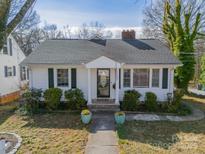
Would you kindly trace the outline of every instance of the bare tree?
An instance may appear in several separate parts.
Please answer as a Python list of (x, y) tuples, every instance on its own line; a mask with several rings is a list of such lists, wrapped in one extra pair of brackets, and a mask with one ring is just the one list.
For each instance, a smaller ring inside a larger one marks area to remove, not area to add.
[(31, 8), (35, 1), (36, 0), (1, 0), (0, 3), (0, 48), (1, 50), (4, 44), (5, 40), (7, 37), (16, 27), (22, 20), (26, 14), (29, 9)]
[(96, 36), (104, 38), (111, 38), (113, 34), (112, 33), (111, 31), (107, 30), (105, 30), (105, 25), (97, 21), (93, 21), (95, 22), (90, 22), (89, 24), (85, 23), (83, 23), (81, 27), (79, 29), (77, 33), (78, 33), (78, 38), (83, 39), (89, 39)]
[[(143, 23), (145, 28), (143, 30), (143, 34), (148, 38), (156, 38), (165, 42), (166, 42), (165, 37), (163, 33), (162, 27), (163, 25), (164, 5), (167, 0), (157, 0), (153, 2), (148, 6), (144, 9), (144, 18)], [(181, 14), (183, 15), (191, 9), (192, 14), (190, 18), (191, 18), (191, 27), (193, 27), (194, 21), (195, 21), (197, 17), (197, 13), (200, 12), (201, 14), (202, 23), (201, 21), (199, 27), (200, 31), (205, 31), (205, 1), (201, 0), (182, 0), (182, 10), (181, 8), (182, 13)], [(169, 0), (173, 11), (174, 6), (175, 4), (174, 0)]]

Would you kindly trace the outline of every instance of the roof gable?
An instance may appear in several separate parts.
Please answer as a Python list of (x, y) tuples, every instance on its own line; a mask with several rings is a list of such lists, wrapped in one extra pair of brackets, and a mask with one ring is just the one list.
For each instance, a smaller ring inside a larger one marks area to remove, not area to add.
[(87, 68), (113, 68), (120, 67), (120, 63), (113, 60), (107, 57), (103, 56), (100, 57), (90, 62), (85, 65)]

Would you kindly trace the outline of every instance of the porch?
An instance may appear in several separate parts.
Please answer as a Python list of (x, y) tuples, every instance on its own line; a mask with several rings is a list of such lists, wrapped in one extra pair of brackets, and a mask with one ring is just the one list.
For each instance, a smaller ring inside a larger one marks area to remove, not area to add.
[(114, 106), (118, 106), (119, 108), (119, 97), (120, 77), (120, 69), (122, 64), (119, 63), (114, 61), (113, 60), (106, 57), (101, 57), (97, 59), (86, 64), (85, 66), (87, 70), (88, 79), (87, 83), (88, 87), (87, 86), (88, 91), (87, 94), (88, 106)]

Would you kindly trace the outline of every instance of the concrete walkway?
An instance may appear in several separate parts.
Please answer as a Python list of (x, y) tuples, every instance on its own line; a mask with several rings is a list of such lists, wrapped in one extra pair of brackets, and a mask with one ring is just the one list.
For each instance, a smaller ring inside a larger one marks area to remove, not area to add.
[(135, 120), (140, 121), (193, 121), (200, 120), (204, 118), (205, 118), (204, 112), (201, 111), (201, 110), (193, 108), (192, 113), (191, 115), (185, 116), (177, 116), (165, 115), (149, 114), (126, 114), (126, 120), (129, 121)]
[(91, 128), (91, 133), (90, 133), (88, 138), (88, 142), (86, 146), (85, 154), (117, 154), (119, 153), (118, 148), (118, 139), (115, 130), (114, 114), (102, 113), (103, 114), (98, 113), (94, 113)]
[(205, 96), (205, 91), (200, 90), (191, 88), (189, 88), (188, 91), (197, 95), (200, 95)]

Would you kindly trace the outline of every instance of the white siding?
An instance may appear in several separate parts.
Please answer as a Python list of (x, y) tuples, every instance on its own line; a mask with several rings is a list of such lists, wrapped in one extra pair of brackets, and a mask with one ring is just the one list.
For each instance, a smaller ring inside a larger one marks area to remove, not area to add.
[[(73, 66), (65, 65), (31, 65), (30, 68), (30, 87), (39, 88), (43, 89), (44, 90), (48, 88), (48, 68), (54, 68), (54, 85), (57, 86), (57, 78), (56, 69), (61, 68), (68, 68), (69, 70), (72, 68), (76, 68), (77, 70), (77, 88), (81, 89), (82, 90), (84, 94), (86, 99), (87, 99), (88, 91), (88, 71), (85, 67), (84, 65)], [(151, 68), (149, 69), (155, 68), (159, 68), (160, 70), (160, 87), (158, 88), (151, 88), (153, 87), (147, 88), (136, 88), (136, 90), (140, 92), (142, 95), (141, 99), (143, 100), (144, 94), (147, 92), (153, 92), (158, 96), (158, 100), (163, 101), (167, 99), (167, 93), (173, 92), (173, 66), (169, 66), (169, 65), (165, 66), (159, 65), (160, 66), (146, 65), (142, 66), (136, 65), (124, 65), (123, 68), (130, 68), (133, 73), (132, 69), (135, 68)], [(98, 98), (97, 97), (97, 69), (92, 67), (91, 72), (91, 95), (92, 99)], [(162, 89), (162, 69), (164, 68), (169, 68), (169, 73), (168, 77), (169, 77), (168, 89)], [(116, 99), (115, 98), (115, 90), (113, 89), (113, 85), (115, 82), (115, 69), (110, 69), (110, 98)], [(120, 93), (119, 97), (121, 101), (125, 90), (132, 89), (134, 88), (130, 87), (132, 88), (123, 88), (121, 85)], [(70, 71), (69, 72), (69, 87), (65, 88), (61, 88), (64, 90), (69, 89), (71, 84)], [(131, 74), (131, 82), (133, 81), (132, 76)], [(150, 74), (150, 79), (151, 77), (151, 72)], [(120, 78), (123, 79), (123, 77)]]
[[(3, 54), (3, 51), (0, 52), (0, 95), (3, 95), (18, 91), (20, 88), (20, 86), (23, 82), (20, 81), (20, 69), (19, 65), (23, 60), (25, 57), (25, 56), (14, 39), (11, 36), (9, 37), (12, 41), (12, 56), (10, 56), (9, 45), (9, 41), (7, 41), (8, 43), (7, 47), (8, 49), (8, 55)], [(6, 66), (11, 67), (15, 66), (16, 68), (16, 76), (6, 77), (5, 76), (4, 67)]]

